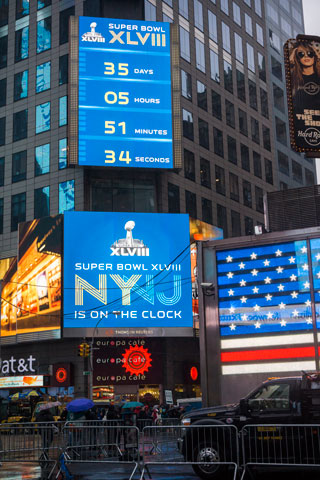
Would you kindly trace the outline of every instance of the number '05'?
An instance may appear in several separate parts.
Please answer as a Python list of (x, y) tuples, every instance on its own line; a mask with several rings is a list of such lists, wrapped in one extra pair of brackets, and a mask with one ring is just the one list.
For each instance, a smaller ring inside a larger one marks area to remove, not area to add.
[(112, 91), (109, 91), (105, 93), (104, 98), (104, 99), (107, 104), (113, 104), (117, 103), (120, 104), (125, 105), (129, 103), (129, 97), (128, 99), (129, 93), (130, 92), (119, 92), (117, 96), (117, 93)]

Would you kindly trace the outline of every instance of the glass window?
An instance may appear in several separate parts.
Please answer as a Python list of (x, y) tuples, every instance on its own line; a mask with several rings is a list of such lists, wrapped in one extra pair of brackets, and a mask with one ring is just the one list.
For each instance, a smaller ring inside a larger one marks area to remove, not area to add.
[(211, 80), (212, 78), (215, 82), (220, 83), (220, 79), (219, 62), (218, 54), (212, 50), (210, 48), (210, 58), (211, 76)]
[[(273, 185), (273, 170), (272, 161), (268, 159), (265, 158), (265, 176), (266, 182), (272, 185)], [(298, 165), (300, 166), (299, 163)], [(301, 174), (302, 176), (302, 173)]]
[(36, 134), (41, 133), (45, 131), (50, 130), (50, 119), (51, 121), (50, 115), (51, 117), (50, 110), (50, 102), (47, 102), (36, 106)]
[(64, 138), (59, 140), (59, 170), (63, 169), (67, 167), (67, 138)]
[(256, 14), (260, 16), (261, 18), (262, 16), (262, 9), (261, 0), (254, 0), (255, 6), (255, 10)]
[(203, 31), (203, 12), (202, 3), (198, 0), (194, 0), (194, 21), (195, 27), (196, 27), (202, 31)]
[(51, 5), (51, 0), (38, 0), (38, 4), (37, 6), (38, 10), (39, 10), (48, 6)]
[(59, 213), (61, 214), (65, 212), (66, 211), (73, 211), (74, 209), (74, 180), (68, 180), (70, 181), (63, 182), (59, 184)]
[(251, 117), (251, 136), (253, 141), (258, 144), (260, 143), (259, 123), (255, 118)]
[(147, 0), (144, 1), (145, 15), (145, 20), (148, 21), (156, 21), (156, 7), (151, 3)]
[(46, 62), (36, 67), (36, 93), (37, 93), (50, 89), (51, 73), (51, 62)]
[(288, 188), (288, 186), (285, 182), (281, 181), (280, 182), (280, 190), (287, 190)]
[(230, 53), (231, 53), (230, 33), (230, 27), (223, 22), (222, 22), (222, 35), (223, 49)]
[(261, 213), (264, 213), (264, 206), (263, 195), (263, 191), (260, 187), (256, 186), (255, 187), (255, 194), (256, 206), (256, 210)]
[(179, 14), (188, 19), (189, 15), (188, 14), (188, 0), (179, 0)]
[(208, 20), (209, 34), (209, 38), (210, 38), (215, 42), (219, 41), (218, 40), (217, 31), (217, 22), (216, 15), (210, 10), (208, 10)]
[(281, 15), (280, 19), (281, 27), (282, 32), (284, 33), (286, 37), (291, 38), (292, 34), (292, 31), (290, 23), (284, 18)]
[(28, 110), (26, 109), (19, 112), (14, 113), (13, 116), (13, 142), (26, 138), (27, 138), (28, 128)]
[(244, 3), (248, 5), (250, 8), (251, 6), (251, 0), (244, 0)]
[(267, 127), (263, 125), (262, 124), (263, 140), (263, 145), (266, 150), (271, 151), (271, 144), (270, 129)]
[(199, 145), (207, 149), (209, 149), (209, 130), (208, 123), (205, 121), (199, 118), (198, 120), (199, 138)]
[(254, 54), (254, 50), (252, 46), (248, 43), (247, 44), (247, 56), (248, 68), (253, 72), (255, 72), (255, 65)]
[(29, 15), (29, 0), (16, 0), (16, 19), (19, 19), (27, 15)]
[(222, 11), (227, 15), (229, 15), (229, 9), (228, 0), (221, 0), (221, 11)]
[(226, 191), (225, 178), (225, 173), (224, 168), (221, 167), (217, 165), (215, 167), (215, 175), (216, 189), (217, 193), (224, 195), (225, 195)]
[(4, 36), (0, 38), (0, 69), (5, 68), (7, 65), (7, 54), (8, 40), (8, 36)]
[(205, 50), (204, 45), (201, 41), (196, 38), (195, 40), (196, 54), (196, 68), (205, 73)]
[(59, 98), (59, 126), (62, 126), (67, 125), (67, 96), (64, 96)]
[(238, 176), (231, 172), (229, 172), (229, 180), (230, 194), (230, 198), (233, 200), (238, 202), (239, 200), (239, 185)]
[(302, 13), (299, 11), (292, 5), (292, 15), (294, 19), (298, 24), (302, 25)]
[(223, 234), (224, 238), (227, 238), (228, 236), (227, 215), (226, 207), (223, 206), (219, 204), (217, 204), (217, 226), (223, 230)]
[(243, 180), (243, 201), (244, 205), (248, 207), (252, 207), (252, 200), (251, 185), (249, 181)]
[(225, 101), (226, 115), (226, 121), (227, 125), (233, 128), (235, 128), (235, 111), (234, 104), (230, 102), (230, 101), (226, 99)]
[(252, 235), (254, 233), (253, 224), (253, 219), (249, 217), (245, 217), (244, 222), (245, 220), (245, 234), (248, 235)]
[(191, 75), (183, 70), (181, 70), (181, 81), (182, 95), (189, 100), (192, 101), (192, 79)]
[(243, 45), (241, 36), (239, 35), (235, 32), (234, 34), (235, 46), (235, 50), (236, 58), (239, 62), (243, 63)]
[(10, 0), (0, 0), (0, 27), (4, 26), (8, 24), (8, 12), (9, 8), (8, 1)]
[(315, 185), (315, 177), (313, 172), (306, 168), (305, 169), (305, 182), (307, 186), (311, 186)]
[(233, 82), (232, 69), (232, 65), (228, 62), (225, 59), (224, 61), (224, 83), (225, 89), (231, 93), (233, 93)]
[(180, 26), (180, 53), (181, 57), (190, 62), (190, 45), (189, 32), (184, 29)]
[(242, 236), (241, 235), (241, 228), (240, 213), (235, 211), (231, 210), (231, 219), (232, 237)]
[(202, 205), (202, 220), (207, 223), (212, 224), (213, 224), (212, 217), (212, 202), (208, 199), (202, 197), (201, 201)]
[(21, 61), (22, 60), (28, 58), (29, 46), (29, 27), (27, 26), (15, 32), (15, 62)]
[(264, 46), (263, 29), (257, 22), (256, 25), (256, 32), (257, 42), (262, 46)]
[(17, 73), (14, 76), (14, 101), (17, 101), (23, 98), (26, 98), (28, 94), (28, 70), (25, 70), (25, 71)]
[(6, 104), (7, 81), (6, 78), (0, 80), (0, 107), (5, 106)]
[(236, 165), (237, 163), (237, 153), (236, 140), (232, 137), (228, 135), (227, 137), (228, 155), (228, 161)]
[(276, 123), (276, 137), (279, 142), (285, 145), (287, 145), (286, 125), (285, 123), (277, 117), (275, 117)]
[(45, 186), (45, 187), (38, 188), (34, 190), (34, 218), (39, 218), (43, 217), (50, 216), (50, 200), (49, 196), (50, 192), (50, 188), (49, 186)]
[(197, 81), (197, 101), (198, 107), (199, 107), (207, 111), (207, 89), (206, 85), (199, 81)]
[(245, 170), (249, 172), (250, 172), (250, 163), (249, 148), (245, 145), (241, 144), (241, 167)]
[(278, 25), (279, 23), (278, 12), (274, 6), (270, 3), (269, 2), (266, 6), (266, 11), (267, 15), (272, 21)]
[(200, 158), (200, 177), (201, 185), (211, 189), (211, 179), (210, 162), (207, 160), (203, 158)]
[(258, 53), (258, 65), (259, 77), (262, 81), (266, 82), (266, 73), (265, 58), (259, 51)]
[(256, 84), (255, 82), (249, 79), (248, 81), (249, 91), (249, 97), (250, 107), (256, 110), (258, 109), (257, 97), (257, 93)]
[(280, 62), (272, 56), (271, 57), (271, 66), (272, 74), (280, 80), (282, 81), (283, 80), (282, 71), (282, 66)]
[(37, 53), (40, 53), (47, 50), (51, 48), (51, 17), (47, 17), (47, 18), (41, 20), (37, 22)]
[(5, 145), (6, 137), (5, 139), (6, 127), (6, 119), (7, 118), (4, 117), (0, 118), (0, 146), (1, 146)]
[(179, 213), (180, 211), (180, 192), (179, 187), (173, 184), (169, 183), (168, 184), (168, 212), (171, 213)]
[(59, 30), (59, 41), (60, 45), (68, 42), (69, 38), (68, 39), (69, 33), (69, 20), (70, 16), (74, 16), (75, 14), (75, 7), (71, 7), (64, 10), (60, 11)]
[(278, 151), (278, 167), (280, 172), (288, 176), (290, 175), (289, 168), (289, 160), (287, 156), (288, 155), (286, 155), (280, 151)]
[(184, 149), (184, 170), (185, 178), (189, 179), (190, 180), (195, 181), (195, 162), (194, 153), (189, 151), (189, 150)]
[(253, 36), (252, 19), (246, 12), (245, 15), (245, 29), (247, 33), (251, 36)]
[(46, 145), (37, 146), (35, 149), (35, 176), (39, 176), (50, 172), (50, 144), (44, 144)]
[(261, 156), (257, 152), (253, 151), (253, 163), (254, 175), (259, 178), (262, 178), (262, 173)]
[(240, 8), (234, 1), (233, 4), (233, 18), (234, 22), (241, 26), (241, 13)]
[(244, 74), (237, 69), (236, 72), (237, 90), (237, 92), (238, 98), (244, 102), (246, 102), (245, 80), (245, 78)]
[(278, 384), (274, 383), (262, 387), (251, 396), (248, 400), (248, 408), (252, 411), (278, 411), (289, 410), (290, 406), (290, 384), (280, 383)]
[(239, 117), (239, 126), (240, 132), (244, 135), (248, 136), (248, 131), (247, 114), (243, 110), (239, 109), (238, 111)]
[(284, 91), (279, 87), (275, 84), (273, 84), (273, 94), (274, 104), (276, 108), (283, 112), (285, 111), (284, 98)]
[(266, 118), (269, 118), (268, 101), (268, 96), (267, 91), (263, 90), (265, 89), (260, 88), (260, 95), (261, 111), (262, 115)]
[(213, 127), (214, 147), (214, 153), (222, 157), (224, 156), (223, 139), (223, 132), (215, 127)]
[(297, 162), (293, 160), (292, 161), (292, 174), (293, 180), (294, 180), (299, 183), (301, 183), (303, 182), (302, 169), (301, 165)]
[(2, 197), (0, 200), (0, 234), (4, 233), (3, 232), (3, 221), (4, 211), (3, 213), (4, 207), (3, 209), (4, 202)]
[(193, 218), (197, 218), (197, 209), (196, 198), (196, 194), (187, 190), (185, 192), (186, 214), (187, 213)]
[(26, 218), (26, 193), (24, 192), (25, 193), (21, 193), (14, 195), (12, 195), (11, 200), (11, 231), (16, 231), (18, 227), (18, 223), (23, 222), (25, 222)]
[(0, 186), (4, 186), (4, 182), (5, 166), (5, 157), (1, 157), (0, 160)]
[(172, 7), (173, 5), (173, 0), (163, 0), (164, 2), (168, 4), (168, 5)]
[(68, 54), (64, 55), (59, 57), (59, 85), (65, 84), (68, 83)]
[(194, 139), (193, 118), (192, 113), (184, 109), (182, 110), (183, 114), (183, 136), (192, 140)]
[(12, 157), (12, 183), (15, 183), (26, 179), (27, 165), (27, 150), (19, 152), (13, 154)]
[(219, 94), (213, 90), (211, 90), (212, 96), (212, 115), (220, 120), (222, 119), (221, 98), (220, 94)]
[(280, 53), (281, 49), (281, 42), (279, 36), (274, 33), (270, 28), (269, 30), (269, 38), (270, 46), (279, 53)]

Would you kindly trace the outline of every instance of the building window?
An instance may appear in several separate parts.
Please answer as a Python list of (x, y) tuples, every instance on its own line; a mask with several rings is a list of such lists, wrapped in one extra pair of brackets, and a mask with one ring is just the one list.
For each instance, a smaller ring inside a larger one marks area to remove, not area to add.
[(224, 85), (225, 89), (231, 93), (233, 93), (233, 82), (232, 69), (232, 65), (228, 62), (224, 60)]
[(51, 0), (38, 0), (38, 2), (37, 9), (39, 10), (48, 6), (51, 5)]
[(198, 107), (199, 107), (207, 111), (207, 87), (202, 82), (198, 81), (197, 82), (197, 99)]
[(183, 136), (193, 141), (194, 139), (193, 119), (192, 113), (184, 109), (183, 110)]
[(268, 103), (268, 96), (267, 91), (263, 90), (265, 89), (260, 88), (260, 95), (261, 111), (262, 115), (266, 118), (269, 118)]
[(249, 181), (243, 180), (243, 201), (244, 205), (248, 207), (252, 207), (252, 200), (251, 185)]
[(203, 12), (202, 3), (198, 0), (194, 0), (194, 21), (195, 27), (202, 31), (203, 31)]
[(302, 169), (301, 165), (297, 162), (293, 160), (292, 161), (292, 176), (295, 181), (301, 184), (303, 182)]
[(262, 173), (261, 156), (257, 152), (253, 151), (253, 163), (254, 175), (259, 178), (262, 178)]
[(26, 98), (28, 94), (28, 70), (25, 70), (25, 71), (17, 73), (14, 76), (14, 101), (17, 101), (23, 98)]
[(0, 0), (0, 27), (2, 27), (8, 24), (8, 14), (9, 6), (8, 1), (10, 0)]
[(4, 117), (0, 118), (0, 146), (1, 146), (5, 145), (6, 137), (6, 119), (7, 118)]
[(36, 134), (46, 131), (50, 130), (50, 102), (45, 102), (47, 103), (41, 104), (36, 106)]
[(184, 29), (180, 26), (180, 54), (182, 58), (189, 62), (190, 62), (190, 45), (189, 32)]
[(59, 29), (59, 41), (60, 45), (61, 45), (68, 42), (69, 38), (68, 39), (69, 31), (69, 20), (70, 16), (74, 16), (75, 14), (75, 7), (71, 7), (69, 8), (64, 10), (60, 12)]
[(241, 144), (240, 151), (241, 149), (241, 165), (242, 169), (246, 170), (246, 171), (250, 172), (250, 163), (249, 148), (245, 145)]
[(169, 183), (168, 184), (168, 212), (171, 213), (179, 213), (180, 211), (180, 194), (179, 187), (173, 184)]
[(195, 181), (195, 162), (194, 153), (184, 149), (184, 168), (185, 178), (189, 179), (190, 180)]
[[(272, 161), (268, 159), (265, 159), (265, 176), (266, 182), (272, 185), (273, 185), (273, 170)], [(302, 176), (302, 171), (301, 173), (301, 178)], [(300, 166), (299, 163), (298, 165)]]
[(255, 194), (256, 206), (256, 210), (261, 213), (264, 213), (264, 204), (263, 195), (263, 191), (260, 187), (256, 186), (255, 187)]
[(215, 127), (213, 127), (214, 147), (214, 153), (222, 157), (224, 156), (223, 139), (223, 132)]
[(24, 59), (28, 58), (29, 46), (29, 27), (27, 26), (15, 32), (15, 62), (18, 62)]
[(248, 43), (247, 44), (247, 61), (249, 70), (250, 70), (255, 73), (255, 65), (254, 54), (254, 50), (252, 46)]
[(221, 22), (222, 28), (222, 39), (223, 49), (229, 53), (231, 53), (230, 31), (230, 27), (223, 22)]
[(213, 41), (217, 43), (218, 39), (217, 34), (217, 24), (216, 15), (211, 12), (211, 10), (208, 10), (208, 20), (209, 34), (209, 38), (213, 40)]
[(0, 37), (0, 69), (5, 68), (7, 65), (7, 56), (8, 40), (8, 36), (2, 36), (4, 37)]
[(43, 175), (44, 174), (49, 173), (50, 169), (50, 144), (44, 144), (46, 145), (42, 145), (35, 148), (35, 176)]
[(245, 14), (245, 29), (247, 34), (251, 36), (253, 36), (252, 18), (246, 13)]
[(211, 89), (212, 97), (212, 115), (216, 118), (220, 120), (222, 119), (221, 97), (216, 91), (212, 90)]
[(64, 96), (59, 98), (59, 126), (62, 126), (67, 125), (67, 96)]
[(221, 0), (221, 11), (222, 11), (227, 15), (229, 15), (229, 9), (228, 0)]
[(6, 78), (0, 80), (0, 107), (5, 106), (6, 104), (7, 80)]
[(18, 227), (18, 223), (23, 222), (25, 222), (26, 218), (26, 193), (24, 192), (25, 193), (21, 193), (14, 195), (12, 195), (11, 202), (11, 231), (16, 231)]
[(315, 185), (315, 177), (313, 172), (306, 168), (305, 169), (305, 182), (307, 186), (310, 186)]
[(144, 1), (145, 15), (145, 20), (148, 21), (156, 21), (156, 7), (147, 0)]
[(5, 166), (5, 157), (1, 157), (0, 160), (0, 187), (4, 186), (4, 182)]
[(237, 163), (237, 155), (236, 140), (230, 136), (228, 134), (227, 138), (228, 154), (228, 161), (236, 165)]
[(183, 70), (181, 70), (181, 90), (182, 96), (183, 96), (189, 100), (192, 101), (192, 79), (191, 75)]
[(263, 125), (262, 127), (263, 137), (263, 145), (266, 150), (271, 151), (271, 144), (270, 129), (267, 127)]
[(1, 198), (0, 201), (0, 234), (4, 233), (3, 232), (3, 218), (4, 214), (3, 210), (4, 210), (3, 206), (4, 206), (3, 198)]
[(289, 168), (289, 160), (287, 156), (288, 155), (286, 155), (280, 151), (278, 151), (278, 167), (280, 172), (288, 176), (290, 175)]
[(234, 1), (233, 4), (233, 18), (234, 22), (241, 26), (241, 13), (240, 8)]
[(262, 46), (264, 46), (263, 29), (257, 22), (256, 25), (256, 32), (257, 42)]
[(255, 6), (255, 11), (258, 16), (262, 17), (262, 9), (261, 0), (254, 0)]
[(213, 224), (212, 215), (212, 203), (211, 201), (207, 199), (202, 197), (201, 201), (202, 205), (202, 220), (207, 223), (212, 224)]
[(40, 53), (47, 50), (51, 48), (51, 17), (47, 17), (37, 22), (37, 53)]
[(232, 237), (242, 236), (241, 235), (241, 228), (240, 213), (235, 211), (231, 210), (231, 219)]
[(187, 19), (189, 18), (188, 9), (188, 0), (179, 0), (179, 14), (183, 16), (183, 17)]
[(63, 169), (67, 167), (67, 138), (64, 138), (59, 140), (59, 170)]
[(216, 189), (217, 193), (224, 195), (225, 195), (226, 191), (225, 178), (225, 173), (224, 168), (221, 167), (217, 165), (215, 167), (215, 175)]
[(16, 19), (19, 19), (27, 15), (29, 15), (29, 0), (16, 0)]
[(230, 198), (235, 201), (238, 202), (239, 202), (239, 185), (238, 176), (234, 174), (231, 172), (229, 172), (229, 180), (230, 194)]
[(265, 58), (262, 54), (258, 52), (258, 67), (259, 77), (262, 81), (266, 82), (266, 71)]
[(277, 117), (275, 117), (276, 123), (276, 135), (277, 141), (278, 141), (284, 145), (288, 145), (287, 144), (286, 125), (285, 122), (284, 122)]
[(15, 183), (26, 179), (27, 165), (27, 150), (19, 152), (13, 154), (12, 157), (12, 183)]
[(279, 87), (275, 84), (273, 84), (273, 94), (274, 104), (276, 108), (282, 112), (286, 111), (285, 110), (284, 97), (284, 91)]
[(271, 70), (273, 75), (277, 78), (282, 81), (283, 80), (282, 71), (282, 66), (280, 62), (272, 56), (271, 57)]
[(74, 209), (74, 180), (68, 180), (70, 181), (63, 182), (59, 184), (59, 213), (61, 214), (65, 212), (66, 211), (73, 211)]
[(49, 195), (50, 193), (50, 189), (49, 185), (44, 187), (35, 189), (34, 192), (34, 218), (39, 218), (43, 217), (50, 216), (50, 199)]
[(245, 234), (248, 235), (253, 235), (254, 231), (253, 226), (253, 219), (249, 217), (245, 217), (244, 219), (245, 225)]
[(245, 82), (245, 78), (244, 74), (237, 69), (236, 72), (237, 90), (237, 92), (238, 98), (244, 102), (246, 102)]
[(288, 188), (288, 186), (285, 182), (281, 181), (280, 182), (280, 190), (287, 190)]
[(59, 85), (62, 85), (68, 83), (68, 54), (64, 55), (59, 57)]
[(251, 117), (251, 133), (252, 139), (255, 143), (260, 144), (260, 139), (259, 126), (259, 122), (255, 118)]
[(208, 123), (205, 121), (199, 118), (198, 120), (199, 138), (199, 142), (200, 146), (205, 147), (203, 148), (209, 149), (209, 130)]
[(196, 37), (195, 41), (196, 53), (196, 68), (205, 73), (205, 54), (204, 43), (203, 43), (199, 40)]
[(235, 49), (236, 59), (241, 63), (243, 63), (244, 59), (243, 58), (243, 48), (242, 37), (235, 32), (234, 35), (235, 45)]
[(219, 85), (220, 81), (220, 77), (219, 62), (219, 58), (217, 53), (210, 49), (210, 59), (211, 75), (211, 79), (218, 83)]
[(248, 81), (249, 91), (249, 97), (250, 107), (256, 110), (258, 109), (257, 100), (257, 94), (256, 83), (253, 81), (249, 79)]
[(269, 31), (269, 39), (270, 45), (273, 49), (279, 53), (280, 53), (281, 49), (281, 42), (279, 36), (274, 33), (270, 28)]
[(196, 194), (187, 190), (185, 192), (186, 212), (187, 213), (193, 218), (197, 218), (197, 211), (196, 198)]
[(243, 135), (248, 136), (248, 131), (247, 114), (243, 110), (239, 109), (238, 111), (239, 121), (239, 127), (240, 131)]
[(28, 126), (28, 110), (26, 109), (21, 111), (13, 114), (13, 142), (26, 138), (27, 138)]
[(37, 66), (36, 71), (36, 93), (37, 93), (50, 89), (51, 73), (51, 62), (47, 62)]
[(200, 158), (200, 177), (201, 185), (210, 189), (211, 189), (211, 179), (210, 162), (207, 160), (203, 158)]
[(225, 207), (219, 204), (217, 204), (217, 226), (223, 230), (223, 234), (224, 238), (228, 237), (227, 217), (227, 212)]
[(226, 121), (227, 125), (233, 128), (235, 128), (235, 111), (234, 104), (230, 102), (230, 101), (226, 99), (225, 101), (226, 115)]

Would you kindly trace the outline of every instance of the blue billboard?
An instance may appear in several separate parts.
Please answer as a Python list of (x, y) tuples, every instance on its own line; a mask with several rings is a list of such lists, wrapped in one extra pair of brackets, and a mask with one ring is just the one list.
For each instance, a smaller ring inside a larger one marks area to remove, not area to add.
[(192, 335), (192, 305), (189, 224), (188, 215), (182, 214), (111, 213), (101, 212), (65, 212), (64, 217), (64, 336), (119, 336), (126, 335), (149, 336), (171, 336)]
[(139, 167), (148, 168), (173, 168), (172, 114), (171, 81), (170, 24), (163, 22), (150, 22), (101, 18), (79, 17), (79, 75), (78, 104), (79, 108), (78, 119), (78, 164), (85, 166)]

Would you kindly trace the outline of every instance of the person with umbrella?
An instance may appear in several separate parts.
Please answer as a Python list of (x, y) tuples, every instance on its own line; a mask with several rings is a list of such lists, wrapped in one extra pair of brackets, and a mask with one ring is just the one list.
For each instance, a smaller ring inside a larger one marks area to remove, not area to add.
[[(84, 435), (85, 432), (83, 428), (88, 417), (87, 412), (94, 406), (94, 402), (92, 400), (85, 398), (79, 398), (73, 400), (67, 404), (66, 408), (68, 413), (67, 414), (67, 422), (69, 433), (69, 444), (73, 447), (80, 447), (86, 444), (91, 444), (90, 438), (86, 437)], [(94, 440), (96, 437), (94, 434), (93, 436)], [(89, 437), (90, 437), (90, 430), (89, 428)]]

